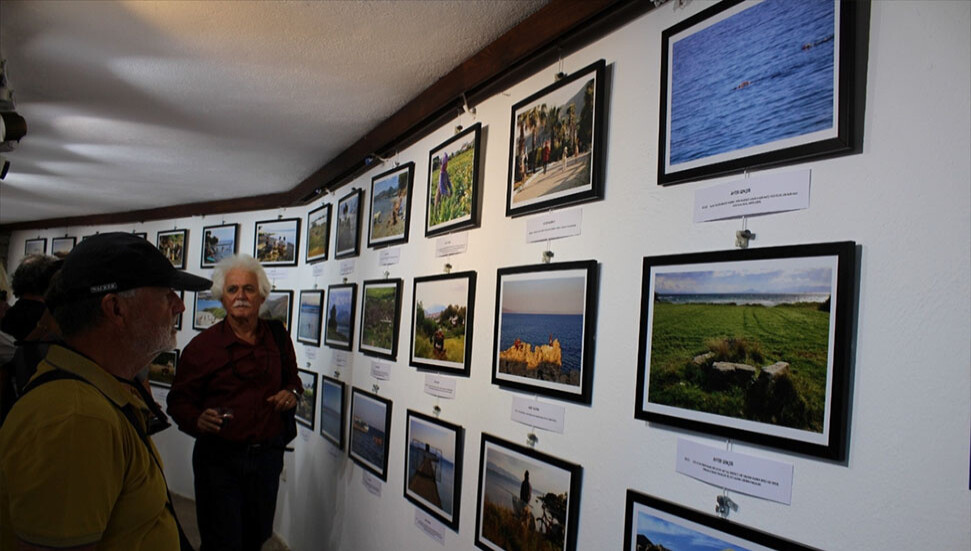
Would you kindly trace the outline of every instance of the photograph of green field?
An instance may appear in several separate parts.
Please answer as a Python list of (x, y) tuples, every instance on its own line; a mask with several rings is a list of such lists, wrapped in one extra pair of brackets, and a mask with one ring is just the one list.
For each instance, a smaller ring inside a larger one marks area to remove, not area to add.
[(809, 257), (800, 259), (753, 260), (708, 265), (654, 267), (649, 332), (650, 344), (648, 402), (816, 433), (823, 433), (826, 416), (830, 352), (832, 344), (831, 308), (835, 282), (833, 257)]
[(398, 321), (400, 312), (401, 279), (393, 280), (377, 280), (364, 282), (361, 318), (360, 341), (359, 349), (364, 353), (370, 353), (383, 356), (393, 356), (397, 350)]
[(414, 289), (413, 327), (412, 338), (411, 365), (424, 368), (455, 370), (467, 372), (469, 361), (468, 354), (471, 329), (472, 302), (474, 298), (475, 272), (416, 278)]
[(480, 125), (476, 125), (451, 139), (431, 152), (429, 164), (428, 197), (426, 225), (426, 234), (453, 229), (467, 221), (471, 221), (476, 204), (477, 162)]

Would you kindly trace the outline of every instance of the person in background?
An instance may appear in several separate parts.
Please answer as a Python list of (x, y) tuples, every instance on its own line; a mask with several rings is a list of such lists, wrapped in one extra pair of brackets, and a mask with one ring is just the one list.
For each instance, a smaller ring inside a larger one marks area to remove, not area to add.
[(59, 326), (63, 343), (51, 345), (26, 391), (14, 405), (0, 431), (0, 549), (33, 550), (57, 548), (106, 551), (170, 551), (188, 549), (170, 502), (159, 453), (146, 433), (149, 406), (131, 378), (161, 352), (175, 347), (174, 317), (186, 309), (174, 289), (200, 291), (209, 288), (211, 281), (173, 268), (161, 252), (145, 240), (127, 233), (104, 233), (83, 241), (67, 256), (60, 271), (54, 276), (44, 300)]
[(259, 310), (272, 288), (260, 263), (248, 255), (235, 255), (221, 260), (214, 269), (212, 295), (221, 301), (226, 311), (226, 318), (198, 335), (184, 348), (168, 398), (168, 413), (182, 431), (196, 438), (192, 456), (197, 516), (203, 551), (232, 550), (258, 551), (271, 536), (285, 445), (293, 435), (287, 433), (288, 419), (292, 425), (292, 412), (302, 391), (292, 343), (281, 322), (263, 320), (258, 317)]
[(52, 277), (60, 267), (61, 261), (55, 257), (44, 255), (29, 255), (22, 260), (12, 277), (12, 289), (18, 300), (6, 313), (0, 320), (0, 330), (12, 336), (18, 341), (24, 340), (35, 328), (45, 311), (44, 296)]

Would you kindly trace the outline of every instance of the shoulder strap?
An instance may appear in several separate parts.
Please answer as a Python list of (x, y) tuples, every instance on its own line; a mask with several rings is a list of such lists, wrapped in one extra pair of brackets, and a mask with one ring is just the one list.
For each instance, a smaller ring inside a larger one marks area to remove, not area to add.
[(282, 322), (278, 320), (267, 320), (268, 325), (275, 342), (281, 354), (282, 366), (285, 366), (289, 359), (289, 348), (287, 345), (287, 341), (289, 337)]

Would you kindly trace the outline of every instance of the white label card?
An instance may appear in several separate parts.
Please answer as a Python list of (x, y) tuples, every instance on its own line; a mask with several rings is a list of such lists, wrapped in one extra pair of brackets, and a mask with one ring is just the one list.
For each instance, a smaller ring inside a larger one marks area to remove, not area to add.
[(436, 374), (426, 374), (425, 379), (425, 392), (431, 395), (448, 399), (455, 398), (457, 384), (455, 378), (446, 377)]
[(304, 346), (305, 355), (308, 360), (316, 360), (317, 356), (317, 348), (311, 345)]
[(695, 194), (694, 223), (805, 209), (809, 207), (809, 194), (811, 179), (811, 170), (801, 170), (792, 172), (761, 175), (731, 181), (705, 189), (698, 190)]
[(468, 248), (468, 232), (458, 232), (460, 233), (451, 234), (441, 237), (436, 240), (436, 257), (442, 257), (450, 256), (467, 252)]
[(299, 428), (299, 434), (303, 442), (307, 443), (308, 442), (309, 442), (311, 431), (305, 427), (301, 425)]
[(713, 485), (741, 493), (789, 505), (791, 504), (792, 481), (794, 468), (792, 464), (743, 454), (713, 447), (679, 438), (677, 452), (676, 471)]
[(318, 278), (324, 275), (324, 270), (325, 264), (321, 262), (313, 264), (312, 274), (314, 278)]
[(437, 520), (429, 515), (420, 508), (415, 507), (415, 525), (431, 539), (440, 545), (445, 546), (445, 533), (446, 527)]
[(372, 361), (371, 366), (371, 376), (380, 380), (390, 380), (391, 376), (391, 363)]
[(527, 220), (526, 231), (526, 242), (528, 243), (581, 235), (582, 210), (578, 208), (561, 210), (535, 216)]
[(268, 278), (274, 286), (282, 280), (286, 280), (288, 276), (288, 271), (282, 268), (265, 268), (264, 270)]
[(332, 358), (334, 363), (334, 367), (338, 369), (344, 369), (350, 366), (349, 358), (349, 353), (342, 351), (334, 351)]
[(382, 487), (382, 482), (368, 471), (362, 468), (362, 484), (369, 492), (378, 497), (381, 497)]
[(169, 392), (169, 388), (162, 387), (158, 387), (154, 385), (150, 385), (152, 391), (152, 395), (156, 402), (160, 404), (166, 404), (167, 400), (167, 396)]
[(515, 396), (513, 398), (511, 419), (522, 424), (557, 433), (563, 433), (565, 426), (565, 408), (561, 406)]
[(389, 266), (399, 264), (401, 253), (401, 247), (395, 247), (393, 248), (388, 248), (380, 250), (379, 259), (379, 265), (384, 266)]
[(348, 259), (340, 262), (340, 275), (343, 276), (349, 275), (353, 273), (355, 269), (355, 259)]

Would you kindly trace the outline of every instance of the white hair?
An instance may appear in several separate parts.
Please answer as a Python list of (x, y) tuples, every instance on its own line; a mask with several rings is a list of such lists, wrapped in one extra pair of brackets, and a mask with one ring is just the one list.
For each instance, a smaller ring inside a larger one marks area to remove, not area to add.
[(255, 274), (257, 278), (260, 295), (264, 298), (268, 297), (272, 289), (272, 287), (267, 275), (261, 264), (251, 256), (246, 254), (239, 254), (221, 259), (215, 267), (212, 278), (213, 284), (211, 291), (213, 299), (221, 300), (226, 274), (233, 270), (240, 269)]

